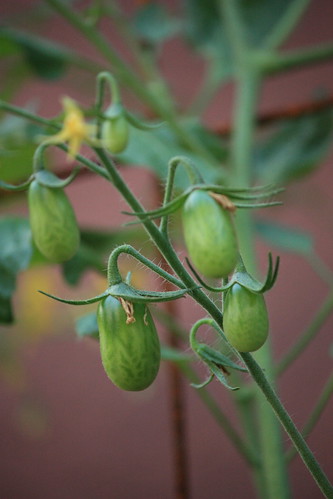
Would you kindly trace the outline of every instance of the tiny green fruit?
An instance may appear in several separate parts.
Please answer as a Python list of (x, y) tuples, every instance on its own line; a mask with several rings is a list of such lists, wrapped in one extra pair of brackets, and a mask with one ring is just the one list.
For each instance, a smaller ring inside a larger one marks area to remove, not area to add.
[(29, 186), (28, 198), (30, 217), (30, 224), (34, 241), (40, 252), (49, 260), (56, 263), (64, 262), (74, 256), (79, 247), (80, 239), (80, 235), (74, 211), (64, 191), (60, 188), (54, 188), (43, 186), (35, 180)]
[(129, 137), (129, 126), (125, 116), (119, 114), (119, 116), (112, 118), (105, 119), (102, 125), (101, 135), (103, 146), (109, 150), (113, 154), (117, 154), (122, 152), (126, 147), (128, 143)]
[(236, 283), (227, 291), (224, 303), (223, 328), (225, 335), (232, 346), (241, 352), (251, 352), (260, 348), (265, 342), (268, 336), (269, 322), (267, 310), (263, 294), (255, 293)]
[(190, 194), (184, 204), (182, 212), (183, 229), (184, 237), (189, 256), (195, 267), (206, 277), (219, 278), (228, 276), (234, 270), (238, 257), (238, 246), (235, 232), (229, 211), (225, 209), (206, 191), (197, 189)]
[(120, 300), (111, 296), (107, 296), (99, 303), (97, 317), (99, 331), (101, 358), (106, 374), (115, 385), (124, 390), (133, 391), (144, 390), (153, 382), (157, 375), (160, 363), (160, 345), (154, 322), (146, 305), (141, 303), (130, 304), (132, 308), (132, 321), (129, 321)]

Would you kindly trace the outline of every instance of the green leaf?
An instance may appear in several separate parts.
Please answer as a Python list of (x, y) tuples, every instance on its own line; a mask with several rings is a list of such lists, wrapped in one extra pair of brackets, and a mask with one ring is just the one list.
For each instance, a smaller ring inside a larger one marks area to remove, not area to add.
[(16, 277), (18, 273), (28, 267), (33, 251), (31, 233), (28, 220), (17, 217), (7, 217), (0, 219), (0, 238), (1, 242), (0, 249), (0, 322), (7, 324), (13, 322), (13, 315), (11, 301), (11, 297), (15, 290), (16, 286)]
[[(185, 20), (185, 34), (192, 45), (206, 58), (215, 60), (215, 66), (219, 66), (221, 79), (231, 75), (233, 72), (233, 56), (228, 37), (227, 28), (225, 21), (221, 19), (219, 5), (220, 0), (184, 0)], [(269, 34), (274, 26), (285, 12), (290, 5), (290, 0), (232, 0), (237, 6), (239, 13), (246, 35), (246, 42), (250, 45), (262, 48), (265, 37)]]
[(221, 24), (218, 4), (218, 0), (184, 0), (185, 18), (185, 35), (188, 41), (205, 57), (209, 59), (214, 59), (215, 65), (220, 67), (220, 79), (233, 73), (233, 69), (232, 52), (228, 40), (227, 34), (223, 25)]
[(256, 229), (262, 238), (271, 245), (275, 246), (284, 250), (298, 253), (308, 255), (313, 252), (313, 240), (311, 235), (304, 231), (300, 231), (299, 229), (280, 224), (258, 220), (256, 223)]
[(105, 273), (105, 261), (112, 248), (126, 241), (130, 244), (131, 241), (142, 243), (145, 236), (142, 230), (123, 230), (107, 231), (91, 229), (81, 229), (81, 245), (76, 255), (62, 265), (63, 276), (70, 285), (76, 286), (86, 271), (92, 269), (101, 273)]
[(164, 6), (158, 4), (153, 2), (148, 2), (138, 9), (133, 20), (132, 27), (135, 33), (140, 40), (147, 42), (153, 45), (160, 43), (174, 36), (178, 31), (180, 27), (179, 21), (170, 17)]
[(267, 0), (238, 0), (240, 15), (243, 21), (247, 37), (247, 42), (257, 47), (261, 47), (265, 38), (271, 31), (284, 14), (292, 2), (291, 0), (270, 0), (268, 3)]
[(94, 312), (87, 314), (76, 319), (75, 323), (75, 327), (77, 335), (81, 338), (86, 337), (91, 337), (99, 341), (99, 334), (96, 313)]
[(14, 274), (28, 267), (32, 254), (32, 240), (30, 227), (27, 219), (16, 217), (5, 217), (0, 220), (0, 238), (1, 242), (0, 249), (0, 262), (2, 266)]
[(284, 184), (293, 180), (304, 176), (309, 173), (321, 163), (328, 151), (331, 143), (333, 124), (331, 110), (328, 109), (309, 116), (305, 116), (295, 119), (287, 121), (264, 142), (258, 145), (255, 152), (254, 161), (254, 170), (260, 182), (267, 183), (279, 183)]
[(36, 146), (35, 138), (40, 132), (40, 128), (19, 117), (9, 115), (0, 120), (0, 177), (2, 181), (13, 183), (24, 180), (29, 177), (32, 171), (32, 159)]
[(59, 45), (46, 39), (42, 38), (13, 29), (7, 28), (2, 28), (0, 31), (0, 38), (1, 42), (14, 42), (19, 46), (26, 61), (34, 72), (41, 78), (49, 80), (59, 79), (67, 69), (70, 58), (70, 52)]
[[(144, 131), (133, 128), (131, 129), (129, 145), (124, 152), (116, 158), (124, 164), (138, 165), (150, 169), (160, 178), (164, 181), (167, 175), (169, 160), (175, 156), (186, 156), (196, 164), (206, 181), (214, 183), (218, 181), (219, 177), (219, 171), (207, 163), (202, 164), (202, 160), (200, 160), (179, 143), (173, 132), (166, 125), (160, 128), (152, 130), (148, 133)], [(179, 168), (176, 175), (175, 185), (180, 188), (185, 189), (188, 185), (188, 177), (184, 168)]]
[(220, 352), (214, 349), (203, 343), (199, 343), (198, 349), (197, 347), (196, 352), (204, 361), (210, 361), (219, 366), (222, 366), (226, 368), (229, 368), (245, 372), (247, 372), (247, 369), (237, 364)]
[(0, 323), (3, 324), (9, 324), (13, 323), (14, 319), (12, 308), (11, 299), (9, 298), (4, 297), (0, 295)]
[(175, 348), (170, 347), (166, 345), (161, 345), (161, 356), (162, 360), (176, 362), (188, 362), (194, 360), (194, 356), (188, 353), (183, 352)]

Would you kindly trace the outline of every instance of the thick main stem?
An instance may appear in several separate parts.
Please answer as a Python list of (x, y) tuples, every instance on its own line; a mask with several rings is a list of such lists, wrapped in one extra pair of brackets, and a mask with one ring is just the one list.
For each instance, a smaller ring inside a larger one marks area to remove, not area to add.
[[(261, 80), (260, 75), (251, 68), (245, 65), (240, 68), (238, 76), (234, 124), (234, 132), (232, 145), (233, 175), (233, 183), (242, 187), (251, 186), (251, 167), (253, 136), (255, 122), (257, 102)], [(266, 497), (270, 499), (286, 499), (290, 497), (286, 466), (283, 454), (281, 434), (279, 425), (269, 405), (258, 389), (256, 393), (258, 417), (258, 429), (263, 467), (262, 469), (266, 491)], [(240, 249), (247, 268), (256, 275), (256, 264), (254, 246), (254, 230), (252, 216), (248, 210), (243, 210), (238, 214), (237, 219)], [(274, 378), (272, 369), (273, 359), (268, 341), (257, 355), (258, 360), (265, 370), (270, 380), (274, 384)]]

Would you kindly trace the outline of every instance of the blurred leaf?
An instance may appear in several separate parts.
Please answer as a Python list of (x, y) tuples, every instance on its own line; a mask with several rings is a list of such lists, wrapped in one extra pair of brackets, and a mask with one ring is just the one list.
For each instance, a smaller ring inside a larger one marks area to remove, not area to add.
[(200, 356), (202, 360), (211, 362), (218, 366), (226, 368), (230, 368), (241, 371), (247, 372), (247, 369), (242, 367), (234, 362), (226, 356), (217, 350), (214, 349), (203, 343), (199, 343), (198, 347), (195, 352)]
[(59, 79), (67, 69), (71, 56), (70, 52), (66, 49), (57, 44), (46, 39), (42, 38), (13, 29), (9, 28), (2, 28), (0, 31), (0, 41), (5, 43), (12, 42), (17, 44), (17, 46), (21, 48), (23, 56), (34, 72), (41, 78), (49, 80)]
[(179, 21), (170, 17), (165, 8), (165, 7), (154, 2), (148, 2), (136, 11), (132, 26), (134, 31), (139, 39), (149, 43), (153, 45), (161, 42), (175, 35), (179, 29), (180, 25)]
[(331, 109), (328, 109), (309, 116), (305, 116), (295, 119), (286, 122), (264, 142), (258, 146), (255, 152), (254, 168), (257, 175), (262, 183), (285, 183), (306, 175), (319, 165), (324, 158), (328, 151), (331, 143), (333, 125)]
[(11, 183), (24, 180), (32, 173), (32, 158), (36, 147), (35, 138), (40, 132), (40, 128), (34, 124), (29, 123), (28, 121), (16, 116), (6, 115), (0, 122), (0, 176), (1, 180)]
[(268, 2), (265, 0), (238, 0), (241, 15), (247, 34), (247, 41), (252, 44), (258, 47), (261, 47), (264, 39), (272, 30), (284, 14), (289, 6), (295, 0), (271, 0)]
[(194, 355), (189, 353), (183, 352), (175, 348), (165, 345), (161, 345), (161, 359), (165, 361), (180, 362), (185, 362), (192, 361), (195, 359)]
[(16, 217), (7, 217), (0, 219), (0, 238), (1, 242), (0, 249), (0, 322), (9, 323), (13, 321), (13, 317), (10, 298), (15, 290), (16, 284), (16, 275), (21, 271), (28, 267), (32, 254), (32, 246), (31, 233), (28, 220)]
[(10, 324), (13, 322), (14, 318), (12, 309), (11, 300), (10, 298), (4, 297), (0, 295), (0, 324)]
[(2, 39), (1, 32), (0, 33), (0, 41), (1, 39), (0, 48), (0, 58), (3, 58), (9, 55), (10, 55), (14, 54), (18, 52), (18, 48), (16, 43), (9, 39)]
[(16, 273), (27, 268), (29, 264), (32, 254), (32, 238), (29, 223), (27, 219), (16, 217), (5, 217), (0, 220), (0, 238), (1, 242), (0, 249), (0, 261), (3, 266), (11, 271), (11, 272)]
[(143, 241), (143, 236), (146, 240), (146, 237), (142, 230), (138, 229), (127, 230), (123, 229), (111, 231), (107, 231), (90, 229), (83, 229), (81, 232), (81, 244), (79, 250), (75, 256), (63, 264), (62, 268), (65, 280), (71, 285), (76, 285), (86, 271), (93, 269), (98, 272), (105, 273), (107, 257), (112, 249), (125, 241), (129, 244), (134, 241)]
[(284, 225), (271, 222), (257, 221), (256, 224), (256, 228), (260, 236), (268, 243), (284, 250), (308, 255), (312, 253), (313, 249), (313, 243), (312, 236), (308, 233), (292, 227), (288, 227)]
[[(191, 44), (206, 57), (210, 59), (214, 59), (216, 64), (220, 66), (220, 77), (222, 78), (230, 75), (233, 71), (233, 60), (232, 51), (229, 43), (227, 30), (224, 22), (220, 15), (219, 4), (219, 0), (184, 0), (186, 31), (186, 35)], [(264, 38), (268, 35), (274, 26), (285, 12), (290, 4), (290, 0), (272, 0), (268, 2), (265, 0), (233, 0), (233, 2), (238, 4), (239, 14), (246, 32), (246, 42), (255, 46), (262, 48)]]
[(87, 314), (76, 319), (75, 326), (76, 331), (77, 335), (81, 338), (89, 336), (99, 341), (99, 336), (97, 320), (96, 313), (92, 311), (92, 313)]
[[(161, 128), (152, 130), (148, 133), (131, 127), (129, 146), (118, 158), (122, 163), (127, 164), (138, 165), (153, 171), (156, 175), (164, 181), (167, 175), (168, 167), (168, 163), (173, 156), (185, 155), (195, 163), (202, 174), (206, 182), (214, 182), (218, 180), (219, 172), (213, 167), (206, 163), (203, 166), (201, 158), (200, 160), (179, 143), (171, 130), (164, 124)], [(185, 169), (180, 168), (177, 172), (175, 185), (181, 188), (188, 187), (188, 178)], [(190, 126), (185, 124), (185, 128)]]
[(190, 132), (201, 144), (203, 144), (218, 161), (223, 162), (227, 160), (228, 154), (228, 150), (227, 146), (222, 138), (215, 133), (206, 128), (200, 123), (196, 120), (188, 120), (182, 123), (186, 130)]
[(198, 0), (184, 0), (185, 16), (185, 34), (189, 42), (205, 57), (214, 60), (215, 66), (220, 68), (219, 72), (221, 79), (227, 75), (231, 74), (233, 70), (232, 54), (225, 28), (221, 23), (218, 4), (218, 0), (208, 0), (204, 1)]

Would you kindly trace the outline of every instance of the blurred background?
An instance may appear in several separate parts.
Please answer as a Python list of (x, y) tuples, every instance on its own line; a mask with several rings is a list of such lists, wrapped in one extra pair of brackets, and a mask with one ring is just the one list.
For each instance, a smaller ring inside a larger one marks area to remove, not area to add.
[[(174, 475), (170, 371), (167, 363), (163, 362), (157, 379), (150, 388), (141, 393), (124, 393), (110, 383), (101, 366), (98, 344), (91, 338), (79, 339), (75, 333), (75, 321), (84, 311), (51, 301), (37, 293), (38, 288), (67, 298), (83, 298), (95, 295), (105, 289), (105, 279), (100, 273), (89, 271), (80, 279), (78, 287), (72, 287), (64, 281), (60, 267), (37, 265), (19, 275), (13, 308), (19, 312), (13, 325), (0, 327), (0, 499), (32, 499), (151, 498), (170, 499), (174, 497)], [(329, 286), (317, 273), (332, 273), (333, 236), (332, 151), (327, 147), (319, 164), (311, 173), (290, 184), (283, 196), (283, 206), (258, 213), (262, 223), (267, 218), (290, 229), (290, 245), (272, 251), (281, 255), (281, 270), (277, 284), (267, 297), (271, 323), (271, 335), (275, 359), (282, 358), (313, 318), (329, 291)], [(189, 469), (190, 497), (194, 499), (229, 497), (254, 498), (250, 477), (242, 459), (210, 416), (193, 388), (185, 378), (182, 383), (186, 426), (186, 445)], [(93, 104), (94, 75), (76, 67), (66, 72), (61, 79), (42, 79), (24, 62), (13, 70), (5, 56), (0, 62), (2, 72), (12, 70), (11, 89), (3, 79), (1, 92), (17, 105), (29, 106), (43, 116), (50, 117), (60, 113), (60, 97), (67, 94), (85, 106)], [(279, 382), (282, 399), (298, 427), (302, 427), (332, 370), (331, 354), (333, 318), (328, 317), (314, 341), (282, 376)], [(264, 86), (260, 106), (261, 115), (299, 108), (317, 96), (333, 97), (333, 62), (308, 67), (269, 79)], [(120, 212), (129, 208), (113, 188), (100, 178), (88, 174), (80, 176), (67, 190), (82, 227), (112, 231), (127, 220)], [(0, 13), (5, 25), (62, 43), (101, 63), (88, 42), (58, 16), (44, 11), (35, 0), (15, 0), (1, 4)], [(165, 41), (160, 57), (160, 67), (181, 107), (189, 106), (200, 85), (205, 62), (178, 35)], [(333, 6), (331, 0), (318, 0), (312, 3), (285, 47), (296, 48), (332, 40), (332, 22)], [(330, 401), (309, 439), (310, 447), (328, 475), (332, 476), (332, 420), (333, 402)], [(122, 167), (123, 175), (147, 208), (156, 207), (159, 197), (156, 191), (159, 181), (148, 166), (128, 165)], [(232, 119), (234, 88), (226, 82), (202, 115), (202, 120), (212, 131), (230, 126)], [(314, 499), (322, 496), (297, 456), (291, 466), (290, 476), (295, 498)], [(27, 215), (26, 197), (1, 193), (1, 214)], [(175, 312), (187, 330), (203, 313), (187, 298), (177, 303)], [(135, 286), (160, 286), (142, 267), (129, 259), (123, 259), (123, 270), (133, 270)], [(209, 389), (239, 427), (227, 390), (214, 382)], [(101, 26), (106, 35), (126, 57), (129, 51), (108, 20)], [(263, 272), (271, 242), (262, 238), (257, 240), (258, 258)], [(135, 112), (143, 111), (139, 102), (124, 91), (124, 99), (128, 107)], [(124, 1), (122, 7), (131, 14), (146, 2)], [(158, 2), (167, 7), (173, 17), (180, 10), (180, 2)], [(31, 169), (26, 149), (17, 168)], [(53, 161), (61, 168), (66, 168), (63, 153), (58, 153)], [(142, 236), (140, 251), (151, 251), (148, 241)], [(180, 239), (178, 245), (183, 258), (186, 254)], [(165, 338), (164, 327), (159, 323), (159, 334)], [(178, 231), (176, 223), (172, 230), (177, 237)]]

